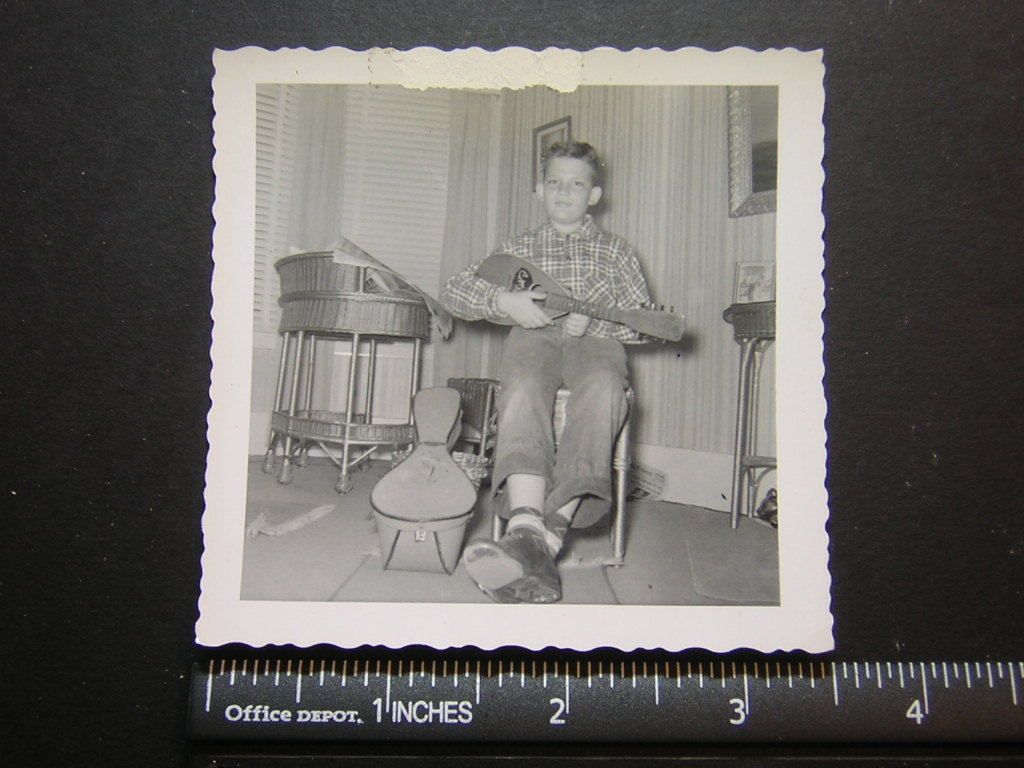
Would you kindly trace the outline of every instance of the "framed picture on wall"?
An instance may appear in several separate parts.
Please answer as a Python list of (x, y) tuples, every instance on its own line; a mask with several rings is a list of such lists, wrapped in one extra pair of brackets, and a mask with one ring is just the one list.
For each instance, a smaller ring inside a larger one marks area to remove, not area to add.
[(571, 116), (567, 116), (540, 126), (534, 129), (534, 155), (533, 188), (542, 180), (543, 169), (542, 164), (544, 155), (550, 146), (556, 142), (567, 141), (572, 138), (571, 127)]
[(748, 303), (772, 301), (775, 299), (775, 265), (771, 262), (737, 263), (733, 303)]

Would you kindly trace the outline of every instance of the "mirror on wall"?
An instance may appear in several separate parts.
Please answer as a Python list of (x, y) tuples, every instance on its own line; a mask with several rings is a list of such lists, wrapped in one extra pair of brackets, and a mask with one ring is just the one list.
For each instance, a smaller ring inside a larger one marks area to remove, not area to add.
[(729, 216), (734, 217), (774, 212), (776, 208), (778, 153), (778, 86), (729, 86), (727, 95), (728, 113), (729, 174)]

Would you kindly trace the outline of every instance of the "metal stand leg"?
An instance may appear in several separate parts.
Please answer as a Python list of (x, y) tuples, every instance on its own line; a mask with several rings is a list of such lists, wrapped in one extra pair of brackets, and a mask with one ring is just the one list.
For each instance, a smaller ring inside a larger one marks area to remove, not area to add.
[[(308, 418), (312, 408), (312, 396), (316, 346), (316, 338), (311, 332), (307, 338), (304, 372), (303, 377), (303, 398), (301, 412)], [(306, 466), (310, 441), (302, 441), (294, 465), (301, 467)]]
[[(296, 409), (299, 392), (299, 384), (303, 358), (303, 352), (305, 332), (301, 330), (297, 332), (297, 340), (295, 348), (295, 357), (289, 399), (288, 416), (292, 418), (296, 415)], [(284, 451), (281, 470), (277, 481), (282, 484), (288, 484), (291, 480), (291, 460), (294, 438), (289, 434), (285, 434)]]
[(351, 490), (352, 486), (349, 469), (351, 426), (353, 422), (358, 361), (360, 334), (356, 333), (352, 335), (350, 364), (348, 374), (348, 387), (346, 398), (345, 423), (339, 477), (335, 487), (336, 492), (344, 494)]
[[(282, 343), (278, 375), (271, 418), (281, 410), (287, 363), (287, 355), (291, 336), (291, 332), (285, 332), (282, 338)], [(271, 425), (268, 441), (268, 446), (262, 468), (263, 473), (270, 473), (273, 469), (275, 462), (275, 450), (279, 436)]]
[(744, 494), (743, 459), (747, 455), (748, 435), (748, 425), (751, 363), (753, 344), (752, 340), (746, 339), (741, 342), (741, 348), (737, 402), (737, 420), (734, 451), (733, 486), (730, 512), (732, 529), (737, 527), (739, 514), (743, 504)]

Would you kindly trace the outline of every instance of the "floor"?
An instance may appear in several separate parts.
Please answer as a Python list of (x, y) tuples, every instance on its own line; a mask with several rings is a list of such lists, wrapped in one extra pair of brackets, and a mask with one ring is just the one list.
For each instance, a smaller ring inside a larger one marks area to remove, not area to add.
[[(477, 603), (490, 600), (476, 587), (460, 563), (452, 574), (383, 570), (379, 540), (368, 499), (373, 485), (390, 467), (381, 461), (353, 474), (354, 488), (343, 496), (333, 490), (337, 471), (332, 465), (311, 460), (308, 466), (294, 470), (291, 484), (279, 486), (274, 475), (264, 474), (255, 460), (250, 463), (241, 599), (297, 601)], [(658, 501), (642, 500), (628, 503), (625, 565), (609, 568), (598, 563), (609, 551), (608, 528), (571, 532), (559, 564), (563, 582), (563, 604), (689, 605), (771, 605), (779, 602), (776, 531), (761, 522), (745, 520), (733, 531), (726, 513)], [(488, 534), (490, 518), (485, 488), (466, 532), (466, 540)]]

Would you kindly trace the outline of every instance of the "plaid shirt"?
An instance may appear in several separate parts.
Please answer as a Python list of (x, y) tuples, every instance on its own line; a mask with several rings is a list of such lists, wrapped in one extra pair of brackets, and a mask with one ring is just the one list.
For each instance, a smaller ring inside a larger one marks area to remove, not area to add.
[[(580, 229), (570, 234), (562, 234), (549, 224), (506, 241), (496, 252), (509, 254), (535, 264), (556, 281), (574, 298), (615, 308), (636, 308), (650, 301), (649, 292), (633, 248), (620, 236), (601, 231), (588, 213)], [(505, 289), (475, 276), (478, 261), (449, 279), (440, 297), (441, 303), (456, 316), (466, 320), (496, 319), (503, 317), (496, 307), (497, 296)], [(587, 335), (616, 339), (624, 343), (638, 343), (642, 341), (641, 335), (619, 323), (594, 319), (587, 328)]]

